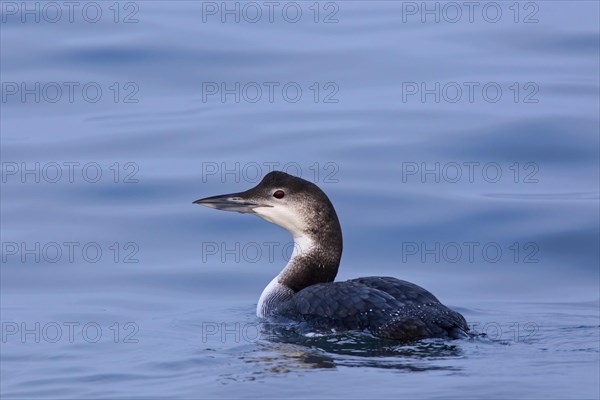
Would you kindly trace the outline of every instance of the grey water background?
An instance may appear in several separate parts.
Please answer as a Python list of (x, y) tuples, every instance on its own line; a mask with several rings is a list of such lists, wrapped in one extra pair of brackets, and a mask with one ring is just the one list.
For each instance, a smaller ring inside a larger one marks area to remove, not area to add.
[[(265, 3), (228, 2), (229, 15), (221, 2), (159, 1), (75, 3), (72, 14), (64, 3), (2, 1), (1, 46), (1, 312), (0, 397), (5, 398), (400, 398), (599, 398), (599, 3), (592, 1), (477, 2), (472, 14), (464, 3), (428, 2), (429, 15), (421, 2), (380, 1), (278, 2), (272, 13)], [(474, 340), (420, 342), (404, 346), (359, 335), (301, 336), (259, 325), (253, 312), (261, 291), (286, 262), (292, 240), (284, 230), (251, 216), (218, 212), (190, 204), (196, 198), (251, 188), (273, 165), (319, 184), (333, 200), (344, 228), (345, 248), (338, 280), (371, 275), (390, 275), (422, 285), (465, 316), (473, 328), (488, 335)]]

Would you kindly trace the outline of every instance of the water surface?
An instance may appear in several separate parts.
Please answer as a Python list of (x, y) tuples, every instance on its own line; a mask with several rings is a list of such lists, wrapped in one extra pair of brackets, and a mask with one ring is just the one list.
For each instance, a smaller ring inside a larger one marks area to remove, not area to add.
[[(2, 337), (0, 395), (4, 398), (181, 398), (365, 398), (598, 398), (599, 388), (599, 39), (598, 2), (586, 1), (496, 2), (502, 13), (481, 2), (471, 20), (465, 6), (458, 21), (450, 3), (427, 2), (439, 15), (423, 13), (421, 2), (357, 1), (281, 3), (270, 21), (268, 9), (261, 3), (226, 3), (240, 15), (224, 13), (220, 2), (139, 1), (126, 3), (100, 2), (100, 17), (82, 2), (70, 22), (67, 8), (56, 22), (49, 3), (25, 2), (40, 15), (23, 13), (22, 3), (2, 2), (1, 51), (2, 267), (0, 271)], [(338, 280), (369, 275), (391, 275), (420, 284), (465, 316), (472, 328), (488, 335), (472, 340), (432, 340), (403, 345), (361, 335), (303, 336), (259, 324), (253, 312), (260, 292), (286, 262), (291, 240), (285, 231), (250, 216), (216, 212), (190, 204), (196, 198), (250, 188), (271, 168), (283, 169), (319, 184), (333, 200), (344, 230), (344, 254)], [(263, 16), (254, 23), (252, 10), (258, 4)], [(296, 23), (292, 11), (303, 12)]]

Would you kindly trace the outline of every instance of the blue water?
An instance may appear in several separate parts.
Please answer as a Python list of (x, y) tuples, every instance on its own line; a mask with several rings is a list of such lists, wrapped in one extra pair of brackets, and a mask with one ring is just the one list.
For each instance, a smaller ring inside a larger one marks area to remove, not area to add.
[[(428, 398), (596, 398), (600, 395), (599, 156), (599, 2), (591, 1), (481, 2), (472, 11), (461, 2), (423, 2), (365, 1), (311, 2), (278, 2), (272, 11), (263, 3), (155, 1), (76, 3), (72, 11), (61, 2), (1, 2), (1, 33), (1, 311), (0, 398)], [(355, 333), (327, 336), (301, 335), (258, 323), (254, 311), (259, 294), (289, 258), (291, 239), (284, 230), (253, 217), (209, 210), (191, 204), (197, 198), (247, 189), (272, 168), (288, 171), (317, 183), (333, 199), (344, 230), (344, 254), (338, 280), (369, 275), (389, 275), (420, 284), (465, 316), (472, 328), (488, 336), (458, 341), (428, 340), (405, 346)]]

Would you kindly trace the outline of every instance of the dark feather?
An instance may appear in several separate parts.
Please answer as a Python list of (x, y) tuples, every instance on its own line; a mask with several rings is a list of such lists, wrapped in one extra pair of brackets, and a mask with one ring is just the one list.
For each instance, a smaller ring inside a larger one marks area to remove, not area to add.
[(321, 283), (310, 286), (298, 292), (288, 301), (280, 305), (275, 315), (301, 322), (312, 330), (324, 332), (352, 330), (366, 330), (376, 336), (405, 341), (432, 337), (455, 338), (466, 336), (468, 329), (465, 319), (458, 313), (441, 304), (438, 299), (426, 290), (412, 283), (389, 277), (365, 277), (342, 282)]

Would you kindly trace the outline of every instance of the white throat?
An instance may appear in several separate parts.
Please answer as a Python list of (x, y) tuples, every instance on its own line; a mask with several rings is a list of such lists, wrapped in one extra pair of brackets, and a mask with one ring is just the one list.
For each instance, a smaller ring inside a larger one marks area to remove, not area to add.
[(314, 246), (314, 242), (307, 236), (302, 234), (300, 235), (294, 235), (294, 248), (290, 259), (284, 269), (274, 278), (270, 282), (263, 291), (258, 301), (256, 313), (259, 318), (265, 318), (276, 308), (277, 304), (288, 299), (294, 295), (294, 291), (288, 287), (280, 283), (280, 278), (287, 269), (291, 268), (296, 258), (311, 251)]

